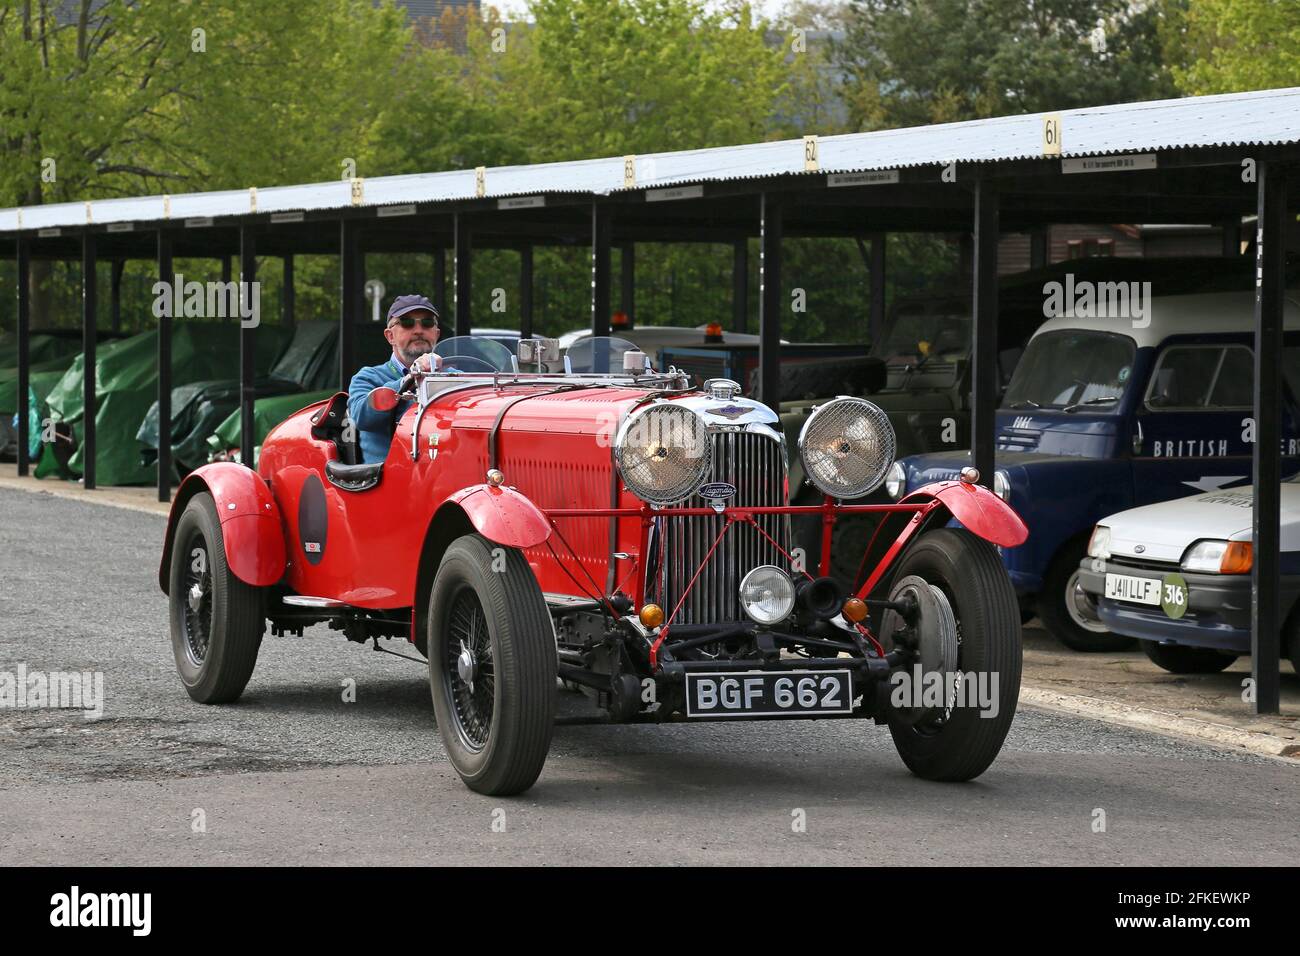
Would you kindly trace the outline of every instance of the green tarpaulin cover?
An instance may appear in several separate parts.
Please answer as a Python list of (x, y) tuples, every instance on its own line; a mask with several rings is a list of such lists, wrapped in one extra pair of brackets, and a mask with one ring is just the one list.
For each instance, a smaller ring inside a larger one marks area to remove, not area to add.
[[(60, 335), (32, 331), (29, 340), (29, 361), (34, 364), (65, 356), (71, 357), (80, 351), (81, 341), (79, 335)], [(14, 333), (2, 333), (0, 337), (0, 377), (11, 375), (16, 378), (17, 372), (17, 339)]]
[[(107, 485), (149, 484), (157, 479), (154, 467), (142, 465), (135, 435), (157, 391), (157, 330), (124, 339), (98, 343), (96, 369), (96, 392), (97, 482)], [(239, 366), (239, 325), (232, 323), (176, 323), (172, 333), (172, 377), (177, 384), (214, 379)], [(79, 354), (47, 397), (50, 418), (71, 428), (75, 452), (63, 467), (46, 444), (35, 473), (38, 478), (53, 474), (79, 476), (83, 469), (81, 440), (84, 409), (82, 391), (83, 357)], [(257, 373), (264, 375), (287, 341), (287, 330), (278, 326), (261, 326), (254, 337)]]
[[(174, 478), (208, 461), (208, 437), (239, 405), (239, 381), (234, 378), (194, 382), (174, 388), (171, 395), (172, 415), (171, 437)], [(255, 382), (256, 396), (260, 398), (323, 388), (337, 377), (337, 353), (338, 325), (331, 322), (305, 322), (295, 326), (291, 340), (272, 368), (269, 377)], [(158, 405), (154, 402), (144, 417), (136, 436), (141, 448), (142, 463), (150, 467), (156, 462), (159, 436)]]
[[(270, 430), (295, 412), (310, 405), (328, 399), (337, 392), (333, 388), (318, 391), (259, 399), (254, 404), (254, 430), (255, 452), (260, 451), (260, 447)], [(243, 415), (237, 408), (206, 441), (212, 455), (224, 455), (239, 448)]]

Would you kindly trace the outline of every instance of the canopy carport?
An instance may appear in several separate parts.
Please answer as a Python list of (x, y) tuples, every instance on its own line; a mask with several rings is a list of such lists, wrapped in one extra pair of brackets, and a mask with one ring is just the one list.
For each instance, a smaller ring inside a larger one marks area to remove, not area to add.
[[(997, 239), (1003, 233), (1029, 232), (1041, 263), (1043, 229), (1051, 223), (1210, 223), (1222, 225), (1225, 254), (1240, 254), (1242, 221), (1253, 223), (1257, 274), (1254, 404), (1254, 671), (1257, 711), (1275, 713), (1278, 707), (1282, 303), (1287, 242), (1295, 239), (1300, 190), (1287, 188), (1300, 161), (1300, 88), (1023, 115), (944, 125), (670, 153), (185, 195), (120, 199), (0, 210), (1, 251), (18, 259), (19, 474), (27, 473), (27, 349), (30, 263), (34, 258), (81, 259), (83, 277), (93, 277), (98, 257), (157, 259), (159, 279), (171, 284), (174, 256), (239, 257), (241, 280), (254, 280), (255, 255), (283, 256), (289, 290), (295, 254), (336, 253), (340, 256), (340, 388), (355, 370), (355, 327), (365, 316), (362, 263), (367, 251), (434, 252), (433, 296), (446, 290), (445, 252), (450, 252), (455, 334), (469, 334), (473, 248), (506, 248), (520, 251), (523, 334), (531, 333), (532, 248), (540, 244), (581, 244), (590, 246), (592, 333), (608, 334), (612, 292), (611, 249), (646, 242), (734, 243), (734, 322), (742, 328), (747, 306), (747, 241), (757, 235), (759, 255), (760, 398), (775, 404), (780, 342), (782, 239), (788, 236), (844, 236), (871, 240), (871, 330), (879, 330), (884, 314), (885, 236), (892, 232), (961, 232), (973, 235), (973, 460), (986, 484), (993, 479), (997, 343)], [(85, 487), (94, 488), (95, 282), (83, 282), (83, 336), (87, 419)], [(240, 330), (244, 461), (252, 460), (253, 340), (255, 327)], [(170, 423), (170, 317), (159, 324), (159, 422)], [(170, 499), (170, 442), (162, 434), (158, 467), (159, 499)], [(623, 256), (623, 302), (630, 302), (631, 255)]]

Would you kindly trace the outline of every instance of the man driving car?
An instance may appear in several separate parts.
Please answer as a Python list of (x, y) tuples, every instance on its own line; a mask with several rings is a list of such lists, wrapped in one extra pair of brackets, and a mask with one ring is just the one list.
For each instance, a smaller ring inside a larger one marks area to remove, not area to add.
[(383, 461), (387, 456), (395, 426), (409, 406), (409, 401), (398, 401), (395, 407), (387, 407), (392, 397), (376, 390), (387, 389), (400, 395), (405, 377), (418, 372), (429, 372), (441, 366), (440, 358), (432, 352), (440, 335), (439, 312), (429, 299), (416, 293), (397, 297), (389, 307), (384, 335), (394, 352), (384, 364), (362, 368), (351, 380), (348, 392), (348, 415), (359, 431), (362, 460), (366, 463)]

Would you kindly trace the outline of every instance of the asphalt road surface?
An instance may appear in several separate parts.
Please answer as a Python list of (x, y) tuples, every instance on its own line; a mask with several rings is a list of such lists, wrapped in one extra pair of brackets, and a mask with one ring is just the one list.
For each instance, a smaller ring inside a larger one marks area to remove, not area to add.
[[(925, 783), (905, 771), (886, 729), (863, 721), (557, 727), (550, 759), (537, 786), (519, 798), (488, 798), (467, 791), (448, 765), (434, 725), (424, 667), (349, 642), (321, 625), (300, 638), (265, 638), (254, 678), (237, 706), (205, 707), (191, 702), (173, 673), (165, 599), (155, 582), (164, 520), (157, 516), (27, 493), (0, 490), (0, 671), (103, 671), (104, 716), (88, 720), (78, 711), (0, 708), (0, 864), (825, 864), (1274, 865), (1300, 861), (1300, 831), (1295, 822), (1300, 776), (1295, 766), (1085, 720), (1021, 709), (999, 760), (975, 782), (960, 785)], [(562, 714), (594, 713), (583, 696), (561, 691)], [(343, 701), (347, 681), (355, 681), (355, 703)]]

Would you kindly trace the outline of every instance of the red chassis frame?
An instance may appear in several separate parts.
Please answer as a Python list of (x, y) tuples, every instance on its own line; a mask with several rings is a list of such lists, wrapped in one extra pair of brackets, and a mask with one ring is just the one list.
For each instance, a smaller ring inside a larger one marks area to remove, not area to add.
[[(1021, 518), (1003, 500), (984, 487), (961, 480), (932, 483), (893, 504), (859, 505), (839, 505), (828, 495), (819, 506), (707, 507), (675, 507), (653, 508), (648, 504), (633, 508), (573, 509), (540, 509), (561, 541), (569, 548), (553, 519), (562, 518), (640, 518), (638, 554), (626, 578), (634, 578), (632, 598), (634, 608), (643, 606), (645, 597), (644, 575), (636, 573), (647, 550), (652, 522), (659, 517), (723, 516), (725, 523), (666, 620), (651, 648), (650, 661), (652, 668), (657, 664), (657, 652), (666, 639), (675, 616), (721, 540), (734, 525), (745, 522), (758, 530), (787, 559), (792, 557), (753, 520), (756, 514), (821, 514), (823, 531), (818, 573), (823, 576), (830, 574), (831, 536), (838, 516), (868, 513), (913, 514), (854, 596), (865, 600), (888, 571), (899, 554), (935, 510), (944, 509), (973, 533), (1002, 547), (1014, 547), (1026, 541), (1028, 532)], [(864, 548), (864, 560), (873, 545), (882, 523)], [(859, 630), (874, 643), (874, 637), (858, 624)], [(813, 579), (806, 569), (801, 570), (805, 577)]]

